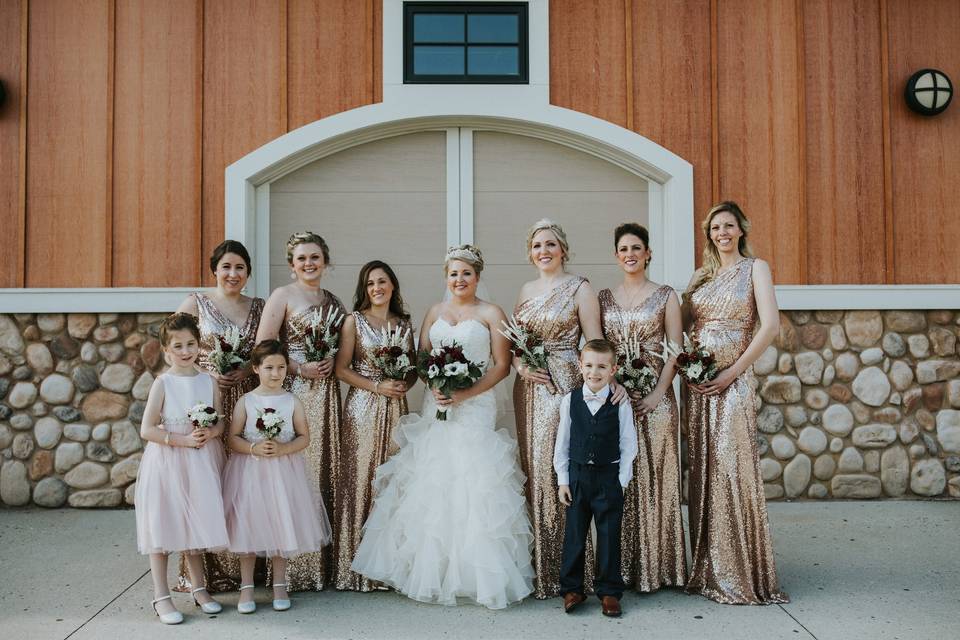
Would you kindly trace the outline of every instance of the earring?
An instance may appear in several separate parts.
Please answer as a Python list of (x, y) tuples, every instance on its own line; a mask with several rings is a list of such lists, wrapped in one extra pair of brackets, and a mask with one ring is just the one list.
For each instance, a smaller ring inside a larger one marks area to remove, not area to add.
[(292, 280), (296, 280), (296, 276), (295, 272), (291, 271), (290, 275), (290, 279)]

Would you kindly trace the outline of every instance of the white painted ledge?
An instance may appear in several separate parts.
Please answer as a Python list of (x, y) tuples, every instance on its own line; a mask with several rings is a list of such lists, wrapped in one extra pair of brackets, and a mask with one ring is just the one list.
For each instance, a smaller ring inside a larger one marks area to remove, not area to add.
[(119, 313), (141, 312), (146, 313), (175, 311), (186, 297), (195, 292), (205, 290), (201, 287), (183, 288), (121, 288), (52, 288), (0, 289), (0, 313), (82, 313), (86, 312)]

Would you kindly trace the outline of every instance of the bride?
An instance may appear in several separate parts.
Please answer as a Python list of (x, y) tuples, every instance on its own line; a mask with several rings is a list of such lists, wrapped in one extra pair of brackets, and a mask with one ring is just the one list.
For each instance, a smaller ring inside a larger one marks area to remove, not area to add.
[[(481, 252), (470, 244), (451, 248), (445, 257), (446, 285), (452, 296), (429, 309), (422, 326), (419, 349), (428, 351), (435, 345), (457, 341), (470, 361), (486, 363), (485, 373), (473, 386), (446, 397), (435, 391), (425, 395), (422, 414), (403, 417), (394, 436), (401, 450), (377, 469), (374, 484), (376, 497), (352, 566), (355, 572), (389, 585), (417, 601), (455, 605), (459, 596), (495, 610), (524, 599), (532, 590), (533, 571), (530, 561), (531, 530), (523, 490), (524, 477), (517, 464), (517, 446), (513, 437), (495, 427), (496, 405), (493, 387), (508, 374), (510, 364), (509, 343), (496, 329), (505, 318), (502, 309), (475, 296), (483, 263)], [(447, 421), (435, 421), (436, 407), (448, 407)]]

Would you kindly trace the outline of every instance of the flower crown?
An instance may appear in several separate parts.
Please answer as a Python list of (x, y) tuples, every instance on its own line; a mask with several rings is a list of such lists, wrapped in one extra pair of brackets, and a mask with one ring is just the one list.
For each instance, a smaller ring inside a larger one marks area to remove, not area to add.
[(466, 244), (449, 247), (444, 259), (444, 263), (446, 264), (453, 260), (461, 260), (470, 264), (479, 272), (483, 270), (484, 262), (481, 251), (472, 245)]

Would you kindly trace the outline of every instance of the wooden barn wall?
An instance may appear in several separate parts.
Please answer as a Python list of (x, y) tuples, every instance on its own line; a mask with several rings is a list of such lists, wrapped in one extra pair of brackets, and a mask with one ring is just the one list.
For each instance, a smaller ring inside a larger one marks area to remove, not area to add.
[[(694, 164), (697, 218), (717, 199), (738, 199), (756, 225), (751, 238), (758, 253), (770, 260), (780, 283), (960, 283), (960, 180), (960, 106), (930, 120), (909, 113), (901, 96), (906, 77), (917, 68), (938, 67), (960, 83), (960, 4), (954, 0), (550, 0), (551, 102), (636, 130)], [(188, 286), (211, 283), (205, 258), (223, 236), (224, 167), (280, 134), (322, 117), (381, 100), (381, 0), (0, 0), (0, 75), (8, 94), (0, 110), (0, 223), (6, 244), (0, 255), (0, 286)]]

